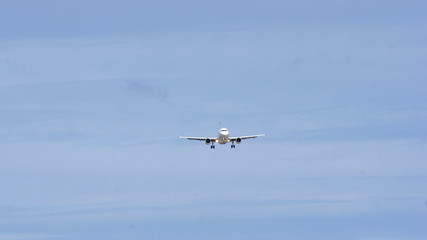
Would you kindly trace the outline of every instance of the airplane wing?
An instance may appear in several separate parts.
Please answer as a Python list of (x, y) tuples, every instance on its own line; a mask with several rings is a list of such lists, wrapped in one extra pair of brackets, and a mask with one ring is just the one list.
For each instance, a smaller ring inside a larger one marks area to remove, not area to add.
[(202, 137), (191, 137), (179, 136), (179, 138), (185, 138), (183, 139), (193, 140), (206, 141), (208, 139), (211, 141), (215, 142), (216, 140), (216, 138)]
[(266, 134), (259, 134), (255, 135), (246, 136), (234, 137), (229, 137), (230, 141), (237, 141), (237, 139), (243, 140), (244, 139), (249, 139), (258, 137), (262, 136), (266, 136)]

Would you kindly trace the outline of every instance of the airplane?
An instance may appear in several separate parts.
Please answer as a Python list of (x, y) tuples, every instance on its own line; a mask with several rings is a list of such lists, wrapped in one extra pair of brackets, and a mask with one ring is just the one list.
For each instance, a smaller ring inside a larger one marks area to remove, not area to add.
[(232, 143), (231, 148), (235, 148), (235, 144), (234, 143), (240, 144), (242, 140), (246, 139), (255, 138), (260, 136), (264, 136), (267, 134), (262, 134), (246, 136), (234, 137), (229, 137), (229, 132), (227, 128), (221, 128), (219, 131), (218, 137), (217, 138), (203, 137), (191, 137), (179, 136), (179, 138), (183, 138), (185, 139), (192, 140), (205, 141), (206, 145), (207, 145), (211, 144), (210, 148), (215, 150), (215, 146), (214, 143), (223, 144), (230, 142)]

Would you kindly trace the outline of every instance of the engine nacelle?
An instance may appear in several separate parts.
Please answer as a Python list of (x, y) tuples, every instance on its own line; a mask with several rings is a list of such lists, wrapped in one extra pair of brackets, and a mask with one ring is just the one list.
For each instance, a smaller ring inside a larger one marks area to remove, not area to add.
[(240, 144), (242, 140), (241, 138), (237, 138), (236, 141), (237, 144)]
[(206, 139), (205, 141), (206, 145), (208, 145), (212, 142), (211, 141), (210, 139)]

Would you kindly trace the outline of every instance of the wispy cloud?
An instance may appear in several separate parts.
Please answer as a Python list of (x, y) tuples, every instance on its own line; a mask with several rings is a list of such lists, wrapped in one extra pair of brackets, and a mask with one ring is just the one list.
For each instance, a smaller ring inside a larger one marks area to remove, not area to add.
[(145, 97), (157, 99), (160, 101), (166, 101), (168, 97), (168, 92), (163, 88), (158, 86), (146, 84), (142, 83), (142, 81), (132, 80), (126, 80), (127, 85), (127, 89), (129, 89), (129, 90), (137, 93), (140, 94)]
[(54, 239), (62, 237), (58, 235), (53, 235), (35, 234), (1, 234), (0, 232), (0, 239), (3, 240), (24, 240), (43, 239)]

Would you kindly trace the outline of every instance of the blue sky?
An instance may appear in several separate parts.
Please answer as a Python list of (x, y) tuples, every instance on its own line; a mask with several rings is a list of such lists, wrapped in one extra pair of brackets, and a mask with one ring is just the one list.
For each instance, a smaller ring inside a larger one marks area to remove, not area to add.
[[(0, 13), (0, 240), (35, 239), (297, 239), (416, 240), (426, 238), (427, 190), (427, 71), (425, 67), (427, 58), (426, 3), (422, 1), (274, 1), (249, 3), (245, 1), (3, 1)], [(213, 151), (203, 143), (178, 140), (177, 135), (216, 136), (219, 121), (234, 135), (268, 133), (267, 137), (247, 141), (231, 150), (229, 145), (219, 146)]]

